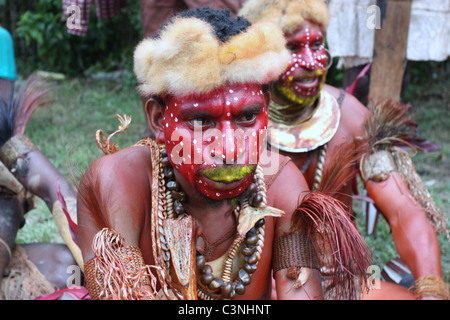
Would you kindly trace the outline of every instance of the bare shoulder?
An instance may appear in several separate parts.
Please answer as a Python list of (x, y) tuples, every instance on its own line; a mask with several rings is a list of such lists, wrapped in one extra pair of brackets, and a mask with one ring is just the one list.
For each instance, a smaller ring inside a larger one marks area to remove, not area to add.
[(88, 167), (81, 180), (79, 186), (79, 198), (90, 199), (96, 198), (95, 203), (102, 202), (106, 202), (112, 199), (117, 200), (127, 197), (131, 197), (137, 193), (133, 193), (133, 189), (149, 189), (151, 173), (151, 156), (149, 148), (140, 146), (133, 146), (121, 150), (115, 153), (103, 156), (97, 159)]
[(78, 190), (77, 212), (79, 229), (79, 241), (85, 261), (93, 257), (92, 242), (96, 234), (104, 228), (109, 228), (117, 232), (124, 237), (127, 245), (139, 245), (139, 239), (148, 208), (152, 208), (149, 204), (151, 191), (151, 161), (149, 148), (133, 146), (99, 158), (90, 165), (81, 179)]
[[(341, 117), (340, 126), (344, 126), (347, 130), (352, 132), (355, 137), (361, 134), (366, 120), (369, 116), (369, 110), (359, 100), (349, 93), (345, 93), (345, 96), (341, 106)], [(337, 100), (341, 94), (341, 90), (335, 87), (329, 85), (325, 85), (324, 90), (333, 95)]]
[(287, 161), (274, 178), (268, 191), (268, 204), (285, 212), (284, 218), (279, 220), (277, 224), (278, 228), (284, 231), (289, 230), (290, 220), (293, 213), (308, 190), (308, 186), (303, 175), (294, 163), (287, 157), (280, 155), (280, 162)]
[(150, 148), (143, 146), (131, 146), (118, 151), (114, 153), (103, 156), (99, 158), (94, 161), (93, 165), (99, 167), (101, 166), (111, 169), (115, 170), (119, 168), (126, 169), (133, 166), (138, 165), (144, 165), (150, 162)]
[(105, 155), (95, 160), (89, 167), (85, 174), (98, 177), (101, 177), (107, 180), (109, 179), (117, 180), (123, 176), (124, 178), (131, 172), (138, 170), (147, 170), (151, 169), (151, 157), (149, 148), (140, 146), (132, 146), (111, 154)]
[(286, 179), (292, 179), (301, 184), (304, 178), (302, 174), (293, 162), (290, 157), (283, 155), (279, 153), (275, 153), (277, 154), (271, 158), (270, 168), (264, 167), (264, 172), (266, 179), (266, 183), (269, 182), (270, 184), (269, 193), (276, 193), (276, 190), (280, 188), (286, 181)]

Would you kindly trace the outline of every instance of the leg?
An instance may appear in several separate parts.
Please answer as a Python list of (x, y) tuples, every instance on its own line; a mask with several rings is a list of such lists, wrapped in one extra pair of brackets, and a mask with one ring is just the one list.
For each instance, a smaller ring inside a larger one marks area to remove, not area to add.
[(380, 285), (379, 288), (369, 289), (367, 293), (364, 289), (361, 295), (361, 300), (415, 300), (413, 293), (404, 287), (388, 282), (380, 281)]
[[(64, 244), (46, 243), (32, 243), (21, 245), (26, 250), (28, 257), (36, 266), (43, 275), (60, 289), (66, 288), (68, 284), (68, 280), (71, 280), (72, 273), (68, 268), (72, 266), (78, 266), (70, 251)], [(80, 286), (83, 282), (82, 279), (78, 279)]]
[(0, 265), (0, 283), (6, 269), (9, 265), (14, 245), (17, 233), (21, 225), (23, 214), (23, 208), (17, 196), (10, 197), (4, 194), (0, 194)]

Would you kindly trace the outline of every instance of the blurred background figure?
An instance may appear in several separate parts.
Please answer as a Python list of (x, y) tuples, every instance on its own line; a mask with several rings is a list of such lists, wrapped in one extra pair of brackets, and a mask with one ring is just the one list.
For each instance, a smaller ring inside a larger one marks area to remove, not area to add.
[(140, 5), (142, 20), (144, 37), (151, 36), (157, 32), (161, 24), (174, 14), (183, 10), (206, 6), (216, 9), (230, 9), (232, 15), (235, 16), (245, 0), (140, 0)]

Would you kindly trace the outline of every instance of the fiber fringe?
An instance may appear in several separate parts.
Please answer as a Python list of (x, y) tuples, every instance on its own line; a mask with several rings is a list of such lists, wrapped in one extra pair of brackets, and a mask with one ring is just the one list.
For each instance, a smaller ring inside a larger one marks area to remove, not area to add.
[(26, 126), (35, 110), (39, 107), (48, 106), (52, 101), (49, 95), (50, 89), (44, 80), (33, 73), (28, 79), (20, 88), (18, 93), (11, 99), (7, 101), (0, 99), (0, 148), (4, 144), (11, 138), (16, 135), (24, 134)]
[(298, 207), (293, 218), (291, 226), (293, 230), (307, 235), (317, 253), (320, 265), (331, 271), (330, 284), (334, 288), (332, 294), (335, 299), (357, 299), (359, 293), (357, 284), (365, 281), (365, 277), (367, 269), (372, 263), (372, 254), (370, 249), (350, 219), (347, 211), (341, 202), (322, 192), (320, 191), (307, 193)]
[[(94, 237), (93, 244), (93, 250), (95, 254), (94, 268), (95, 272), (103, 275), (103, 281), (97, 281), (97, 285), (101, 287), (99, 296), (108, 300), (116, 300), (157, 299), (158, 295), (156, 287), (156, 279), (151, 270), (154, 266), (144, 265), (142, 256), (132, 251), (127, 251), (123, 255), (120, 250), (126, 248), (126, 243), (122, 236), (110, 229), (104, 228)], [(146, 276), (150, 280), (149, 285), (143, 285), (148, 282)], [(140, 262), (136, 267), (136, 261)]]

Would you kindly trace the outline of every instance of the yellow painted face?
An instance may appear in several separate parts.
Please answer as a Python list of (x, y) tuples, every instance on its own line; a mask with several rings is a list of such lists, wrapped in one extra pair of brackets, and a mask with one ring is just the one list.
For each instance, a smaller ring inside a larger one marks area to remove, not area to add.
[(316, 101), (319, 96), (325, 82), (326, 78), (326, 71), (322, 70), (318, 70), (313, 73), (307, 73), (312, 77), (310, 78), (316, 77), (318, 78), (317, 85), (309, 92), (314, 92), (311, 94), (302, 94), (300, 90), (296, 89), (297, 86), (292, 75), (287, 80), (283, 82), (279, 81), (272, 84), (272, 90), (278, 97), (287, 102), (291, 104), (295, 104), (299, 108), (304, 107), (306, 108)]
[(320, 96), (320, 92), (323, 87), (326, 78), (328, 57), (326, 53), (322, 31), (318, 25), (308, 21), (306, 21), (302, 26), (290, 35), (286, 36), (287, 43), (287, 47), (291, 52), (291, 60), (286, 70), (272, 86), (274, 93), (282, 100), (290, 104), (295, 104), (295, 108), (305, 108), (311, 105)]

